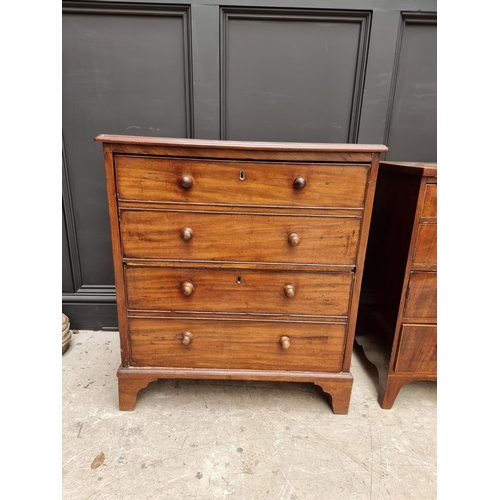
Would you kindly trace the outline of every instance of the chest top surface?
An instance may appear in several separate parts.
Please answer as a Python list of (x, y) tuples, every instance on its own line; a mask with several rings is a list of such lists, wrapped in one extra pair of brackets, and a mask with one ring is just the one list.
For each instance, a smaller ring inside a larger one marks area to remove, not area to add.
[(437, 178), (437, 163), (433, 162), (407, 162), (385, 161), (381, 161), (380, 164), (381, 168), (392, 171), (401, 172), (412, 175), (429, 177), (430, 178)]

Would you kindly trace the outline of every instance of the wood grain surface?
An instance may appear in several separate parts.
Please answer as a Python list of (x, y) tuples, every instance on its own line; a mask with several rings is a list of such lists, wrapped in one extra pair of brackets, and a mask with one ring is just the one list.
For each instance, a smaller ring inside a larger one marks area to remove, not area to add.
[(437, 274), (434, 272), (416, 272), (411, 272), (408, 285), (408, 289), (406, 297), (406, 305), (403, 314), (405, 318), (416, 318), (434, 320), (437, 316)]
[[(196, 211), (127, 210), (120, 211), (123, 256), (127, 258), (249, 262), (278, 262), (285, 263), (354, 265), (356, 260), (360, 227), (360, 219), (356, 217), (289, 216), (285, 215), (235, 213), (220, 213)], [(195, 235), (187, 244), (181, 237), (181, 230), (186, 227), (191, 228)], [(288, 241), (288, 235), (293, 232), (300, 236), (300, 244), (294, 248)]]
[(394, 372), (424, 373), (437, 374), (437, 325), (409, 324), (403, 324), (401, 334), (400, 340), (394, 368)]
[[(122, 200), (216, 204), (310, 207), (341, 207), (358, 208), (364, 205), (364, 189), (369, 165), (343, 165), (264, 163), (184, 159), (179, 158), (137, 157), (117, 155), (115, 159), (118, 198)], [(192, 188), (183, 188), (180, 181), (186, 174), (192, 178)], [(294, 180), (300, 177), (305, 180), (305, 186), (300, 189), (294, 188)]]
[[(338, 372), (341, 368), (345, 338), (345, 324), (327, 324), (279, 322), (220, 321), (198, 320), (188, 318), (175, 320), (130, 319), (130, 332), (132, 359), (135, 366), (236, 369), (289, 370), (317, 370), (320, 365), (323, 372)], [(193, 337), (189, 345), (184, 345), (181, 339), (183, 332), (191, 332)], [(281, 348), (280, 339), (283, 335), (290, 338), (290, 347), (286, 349)]]
[[(353, 277), (353, 273), (276, 272), (245, 270), (217, 270), (193, 268), (159, 268), (131, 267), (126, 269), (128, 310), (157, 310), (271, 314), (347, 316), (349, 311), (349, 302)], [(190, 296), (183, 295), (180, 288), (183, 282), (191, 282), (195, 288)], [(295, 294), (291, 299), (285, 295), (285, 288), (288, 284), (295, 288)]]

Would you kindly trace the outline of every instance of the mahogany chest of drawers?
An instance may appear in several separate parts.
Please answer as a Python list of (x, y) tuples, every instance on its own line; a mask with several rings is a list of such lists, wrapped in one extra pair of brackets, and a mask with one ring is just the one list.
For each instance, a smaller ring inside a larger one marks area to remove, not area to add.
[(401, 387), (406, 383), (417, 380), (437, 380), (437, 165), (433, 163), (413, 163), (381, 162), (374, 205), (366, 258), (355, 341), (362, 346), (368, 359), (377, 366), (379, 373), (379, 402), (382, 408), (388, 409), (392, 407)]
[(100, 135), (95, 140), (103, 142), (117, 300), (122, 361), (118, 373), (120, 410), (133, 410), (138, 391), (159, 378), (266, 380), (315, 383), (331, 396), (334, 413), (347, 414), (353, 379), (349, 372), (364, 259), (380, 153), (387, 151), (386, 146), (211, 141)]

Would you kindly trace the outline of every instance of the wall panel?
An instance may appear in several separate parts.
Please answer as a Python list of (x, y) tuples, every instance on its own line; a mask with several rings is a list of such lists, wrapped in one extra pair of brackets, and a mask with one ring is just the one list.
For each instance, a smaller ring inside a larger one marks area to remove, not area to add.
[(321, 11), (224, 9), (222, 11), (221, 30), (221, 138), (232, 140), (264, 140), (310, 142), (355, 142), (358, 130), (365, 65), (367, 53), (370, 15), (366, 12), (327, 12)]
[(435, 14), (402, 13), (400, 37), (393, 73), (393, 82), (387, 120), (386, 144), (390, 148), (386, 156), (386, 160), (433, 162), (437, 159), (437, 18)]
[[(62, 31), (62, 108), (63, 138), (63, 203), (73, 283), (72, 293), (63, 294), (63, 309), (71, 304), (86, 304), (90, 302), (114, 302), (114, 283), (105, 181), (101, 144), (93, 142), (94, 137), (101, 133), (155, 136), (192, 137), (192, 96), (189, 7), (98, 2), (63, 2)], [(94, 322), (91, 318), (84, 320), (77, 317), (76, 322), (84, 328)], [(69, 286), (65, 276), (65, 290)]]

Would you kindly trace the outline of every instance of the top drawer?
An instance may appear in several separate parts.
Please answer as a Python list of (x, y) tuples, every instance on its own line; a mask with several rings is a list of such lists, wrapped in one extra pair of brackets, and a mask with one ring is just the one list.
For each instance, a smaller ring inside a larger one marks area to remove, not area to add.
[(437, 184), (430, 184), (430, 183), (426, 185), (425, 191), (424, 202), (421, 215), (422, 218), (437, 218)]
[(258, 162), (242, 162), (222, 160), (214, 161), (202, 159), (183, 159), (159, 157), (145, 157), (117, 155), (115, 159), (118, 200), (173, 203), (249, 205), (330, 208), (363, 208), (369, 164), (313, 164)]

